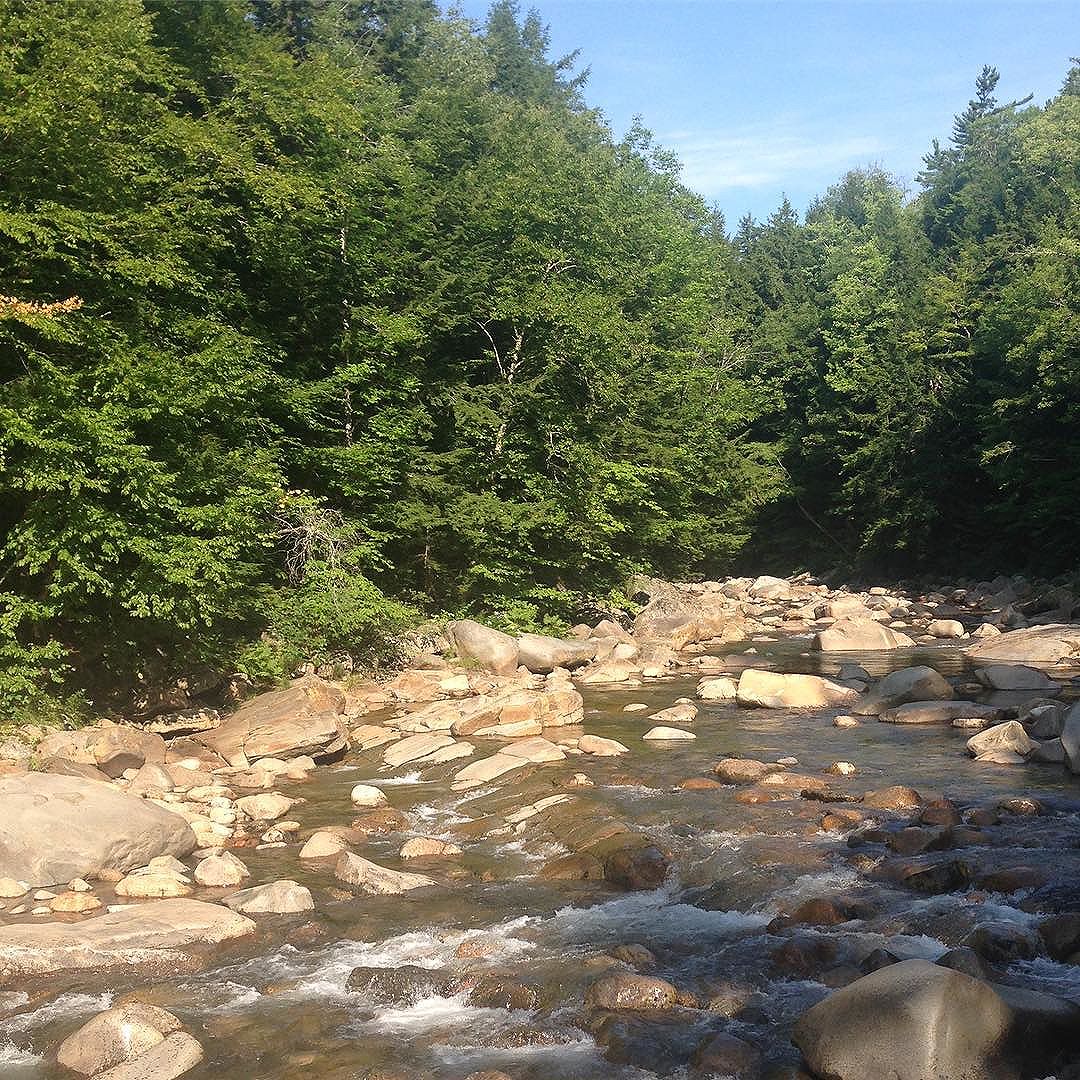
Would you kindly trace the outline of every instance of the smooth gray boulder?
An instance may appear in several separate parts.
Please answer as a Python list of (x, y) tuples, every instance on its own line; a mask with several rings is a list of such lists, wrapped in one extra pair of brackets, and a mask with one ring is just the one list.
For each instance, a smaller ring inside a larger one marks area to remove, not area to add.
[(1024, 664), (993, 664), (976, 670), (974, 674), (978, 681), (989, 688), (999, 690), (1030, 690), (1045, 693), (1055, 693), (1061, 689), (1061, 684), (1053, 680), (1041, 670)]
[(851, 711), (857, 715), (872, 716), (879, 715), (886, 710), (909, 702), (943, 700), (952, 700), (955, 696), (953, 688), (949, 682), (933, 668), (926, 666), (915, 666), (895, 671), (886, 676), (875, 685), (864, 699), (854, 706)]
[(182, 857), (194, 850), (197, 839), (185, 819), (156, 804), (122, 792), (105, 783), (50, 773), (30, 773), (0, 778), (0, 875), (40, 886), (69, 882), (103, 869), (125, 871), (147, 864), (152, 858), (162, 855)]
[(1036, 704), (1021, 707), (1018, 718), (1032, 738), (1038, 740), (1056, 739), (1061, 735), (1066, 708), (1062, 703), (1036, 699)]
[(473, 661), (497, 674), (513, 674), (518, 667), (519, 647), (517, 642), (512, 636), (470, 620), (457, 620), (448, 625), (448, 635), (459, 657)]
[(1080, 624), (1048, 624), (1015, 630), (993, 637), (980, 640), (965, 650), (966, 655), (979, 661), (1012, 663), (1016, 662), (1040, 666), (1051, 666), (1061, 663), (1080, 662)]
[(589, 662), (597, 656), (598, 644), (596, 640), (570, 641), (544, 635), (524, 634), (517, 639), (519, 653), (517, 662), (533, 673), (548, 674), (558, 667), (570, 669)]
[(1076, 702), (1066, 713), (1062, 727), (1061, 740), (1067, 766), (1072, 773), (1076, 774), (1080, 773), (1080, 702)]
[(1027, 731), (1018, 721), (1008, 721), (989, 727), (971, 737), (967, 742), (967, 750), (976, 758), (989, 752), (1007, 750), (1024, 757), (1036, 749), (1038, 744), (1029, 737)]
[(1043, 1076), (1042, 1068), (1073, 1041), (1080, 1009), (1052, 997), (1027, 991), (1014, 996), (966, 974), (919, 958), (886, 966), (842, 988), (804, 1013), (794, 1028), (793, 1038), (814, 1075), (832, 1080), (870, 1080), (878, 1077), (893, 1080), (1018, 1080), (1023, 1076)]

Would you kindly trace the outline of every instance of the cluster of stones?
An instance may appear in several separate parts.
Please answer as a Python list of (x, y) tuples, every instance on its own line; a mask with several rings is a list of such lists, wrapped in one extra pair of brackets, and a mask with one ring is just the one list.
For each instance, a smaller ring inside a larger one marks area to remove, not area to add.
[[(379, 775), (405, 769), (447, 777), (458, 792), (520, 779), (530, 767), (630, 754), (625, 744), (585, 732), (581, 686), (637, 685), (695, 665), (703, 673), (696, 694), (655, 712), (635, 701), (625, 711), (647, 713), (643, 742), (691, 741), (700, 706), (828, 710), (837, 728), (867, 719), (906, 725), (945, 723), (970, 734), (966, 749), (981, 763), (1057, 762), (1080, 773), (1080, 706), (1059, 701), (1069, 665), (1080, 659), (1080, 627), (1066, 623), (1076, 604), (1063, 592), (1035, 596), (1016, 580), (912, 597), (875, 587), (863, 593), (836, 591), (807, 579), (761, 578), (687, 585), (639, 582), (646, 604), (629, 628), (610, 620), (574, 628), (570, 641), (536, 635), (514, 637), (467, 620), (449, 625), (447, 657), (422, 653), (391, 682), (336, 685), (311, 674), (251, 701), (226, 718), (204, 709), (143, 726), (105, 722), (77, 732), (26, 731), (0, 745), (0, 914), (0, 983), (63, 971), (169, 965), (198, 946), (220, 944), (253, 934), (251, 915), (288, 915), (314, 909), (312, 891), (291, 878), (256, 884), (237, 850), (296, 847), (301, 872), (326, 868), (351, 892), (394, 896), (438, 885), (437, 877), (379, 865), (354, 850), (369, 837), (408, 831), (409, 822), (377, 786)], [(940, 854), (982, 843), (993, 814), (964, 811), (899, 787), (855, 795), (842, 786), (856, 768), (839, 760), (821, 777), (795, 771), (798, 761), (727, 758), (683, 787), (735, 786), (741, 804), (805, 798), (830, 804), (820, 828), (850, 835), (853, 851), (877, 844), (888, 854), (879, 871), (909, 888), (938, 893), (978, 880), (972, 862)], [(1060, 1004), (1017, 1000), (976, 974), (895, 958), (859, 980), (803, 1018), (795, 1038), (815, 1073), (843, 1078), (878, 1074), (880, 1061), (843, 1036), (872, 1012), (903, 998), (918, 1002), (922, 1021), (951, 1030), (943, 999), (975, 1002), (985, 1014), (986, 1075), (1007, 1076), (1021, 1028), (1035, 1015), (1048, 1031), (1063, 1016)], [(602, 880), (622, 888), (654, 888), (665, 880), (670, 853), (575, 790), (516, 801), (485, 833), (540, 831), (570, 851), (542, 869), (544, 879)], [(57, 1060), (70, 1070), (109, 1080), (179, 1077), (201, 1061), (202, 1047), (165, 1011), (131, 1001), (98, 1016), (61, 1044)], [(817, 653), (848, 653), (953, 641), (978, 663), (971, 685), (917, 665), (875, 681), (856, 663), (835, 663), (835, 677), (782, 674), (752, 665), (726, 672), (707, 650), (736, 642), (751, 643), (801, 635)], [(273, 789), (302, 781), (352, 748), (373, 755), (375, 775), (352, 789), (353, 824), (307, 831), (288, 815), (302, 800)], [(585, 1001), (601, 1013), (701, 1006), (653, 976), (612, 975), (590, 987)], [(751, 1076), (760, 1055), (746, 1043), (727, 1035), (704, 1044), (694, 1062), (697, 1069)], [(458, 843), (412, 834), (400, 845), (399, 858), (430, 869), (464, 854)], [(784, 916), (793, 924), (827, 924), (855, 916), (833, 897)], [(536, 1001), (531, 989), (467, 986), (471, 1001)], [(1001, 708), (968, 700), (986, 689), (1019, 692), (1024, 700)], [(1057, 932), (1054, 955), (1080, 956), (1079, 930)], [(919, 1058), (910, 1075), (934, 1075), (939, 1061)], [(593, 781), (575, 772), (561, 786), (586, 790)], [(1010, 947), (1003, 932), (983, 952)]]

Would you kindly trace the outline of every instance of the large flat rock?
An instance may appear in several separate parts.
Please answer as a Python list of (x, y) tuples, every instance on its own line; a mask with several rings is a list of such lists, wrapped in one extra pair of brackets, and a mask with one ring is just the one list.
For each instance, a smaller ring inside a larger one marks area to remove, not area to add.
[(965, 650), (966, 655), (979, 661), (996, 662), (1018, 662), (1039, 666), (1051, 666), (1059, 664), (1080, 664), (1080, 624), (1049, 624), (1011, 631), (997, 636), (980, 640)]
[(871, 620), (857, 619), (843, 619), (815, 635), (812, 644), (814, 650), (826, 652), (846, 652), (883, 651), (909, 647), (915, 644), (910, 637)]
[(41, 922), (0, 927), (0, 987), (22, 978), (86, 970), (128, 969), (161, 965), (163, 969), (190, 948), (216, 945), (254, 933), (256, 923), (219, 905), (188, 899), (170, 899), (131, 907), (75, 923)]
[(40, 886), (64, 883), (106, 869), (125, 871), (145, 864), (158, 855), (185, 856), (196, 847), (196, 838), (185, 819), (151, 802), (123, 793), (106, 783), (50, 773), (33, 773), (0, 778), (0, 875)]

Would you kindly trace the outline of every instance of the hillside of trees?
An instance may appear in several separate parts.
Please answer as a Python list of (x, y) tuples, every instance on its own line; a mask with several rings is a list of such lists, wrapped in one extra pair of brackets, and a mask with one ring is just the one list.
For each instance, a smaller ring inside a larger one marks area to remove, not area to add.
[(502, 627), (555, 629), (616, 600), (632, 572), (716, 576), (739, 568), (981, 576), (1024, 568), (1053, 576), (1080, 563), (1080, 65), (1047, 104), (997, 102), (995, 70), (986, 68), (948, 138), (932, 144), (915, 193), (874, 169), (847, 174), (801, 217), (786, 203), (765, 221), (728, 222), (680, 183), (678, 163), (640, 127), (618, 140), (588, 101), (577, 57), (551, 58), (542, 22), (499, 0), (482, 27), (442, 14), (430, 0), (78, 0), (0, 0), (0, 701), (11, 710), (57, 696), (172, 677), (199, 665), (272, 679), (306, 658), (376, 655), (389, 634), (423, 615), (474, 614)]

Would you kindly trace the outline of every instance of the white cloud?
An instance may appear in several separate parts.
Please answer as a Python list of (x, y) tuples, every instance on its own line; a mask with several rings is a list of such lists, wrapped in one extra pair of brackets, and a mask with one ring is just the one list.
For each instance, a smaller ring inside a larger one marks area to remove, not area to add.
[(688, 186), (708, 196), (715, 196), (726, 191), (767, 187), (782, 187), (785, 181), (796, 181), (800, 186), (809, 178), (824, 174), (833, 177), (846, 168), (878, 159), (887, 146), (878, 136), (838, 134), (817, 138), (811, 129), (802, 130), (787, 121), (778, 123), (719, 132), (677, 130), (660, 136), (659, 142), (676, 152), (683, 163), (683, 179)]

